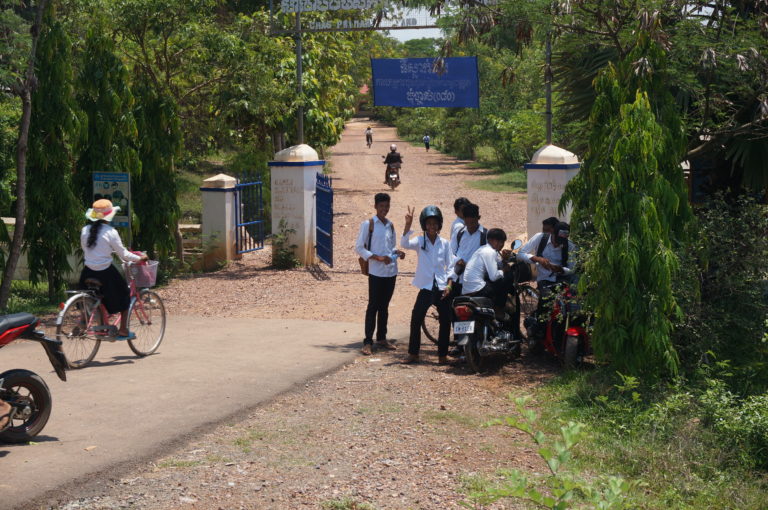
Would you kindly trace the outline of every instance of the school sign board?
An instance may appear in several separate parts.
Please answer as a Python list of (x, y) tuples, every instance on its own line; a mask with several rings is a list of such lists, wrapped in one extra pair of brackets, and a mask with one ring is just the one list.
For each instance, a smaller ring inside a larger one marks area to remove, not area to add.
[(435, 69), (435, 58), (383, 59), (371, 59), (374, 102), (374, 106), (468, 108), (479, 108), (479, 85), (477, 57), (450, 57), (444, 59), (444, 64), (438, 73)]
[(111, 223), (116, 227), (123, 227), (128, 228), (130, 224), (130, 174), (119, 172), (96, 172), (92, 174), (93, 176), (93, 195), (94, 201), (101, 199), (107, 199), (111, 201), (114, 206), (119, 206), (120, 210)]

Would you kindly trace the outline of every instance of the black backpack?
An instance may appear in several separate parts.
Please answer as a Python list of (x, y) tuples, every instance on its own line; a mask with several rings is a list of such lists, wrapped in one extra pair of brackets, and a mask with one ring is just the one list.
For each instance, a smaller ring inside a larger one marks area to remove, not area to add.
[[(480, 246), (483, 246), (487, 244), (487, 230), (481, 226)], [(457, 237), (457, 246), (455, 255), (457, 255), (460, 244), (461, 239), (463, 235), (466, 230), (466, 227), (462, 227), (462, 229), (458, 232)]]
[[(541, 257), (546, 246), (549, 241), (550, 234), (543, 234), (538, 247), (537, 251), (536, 256)], [(562, 259), (561, 266), (567, 266), (569, 252), (568, 251), (568, 243), (567, 241), (562, 245), (561, 250)]]

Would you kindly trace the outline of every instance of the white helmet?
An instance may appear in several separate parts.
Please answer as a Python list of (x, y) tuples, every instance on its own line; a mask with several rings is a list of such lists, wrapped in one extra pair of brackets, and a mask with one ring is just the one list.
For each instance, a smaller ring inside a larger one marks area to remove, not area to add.
[(396, 151), (397, 149), (397, 145), (395, 144), (391, 144), (390, 146), (390, 150), (392, 151)]

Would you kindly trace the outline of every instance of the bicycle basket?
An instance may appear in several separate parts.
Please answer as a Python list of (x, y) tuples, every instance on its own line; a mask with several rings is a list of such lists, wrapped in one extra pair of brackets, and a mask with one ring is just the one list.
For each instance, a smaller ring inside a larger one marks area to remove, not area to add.
[(151, 287), (155, 285), (156, 281), (157, 273), (159, 262), (157, 261), (147, 261), (146, 264), (133, 264), (128, 266), (130, 273), (134, 280), (137, 287)]

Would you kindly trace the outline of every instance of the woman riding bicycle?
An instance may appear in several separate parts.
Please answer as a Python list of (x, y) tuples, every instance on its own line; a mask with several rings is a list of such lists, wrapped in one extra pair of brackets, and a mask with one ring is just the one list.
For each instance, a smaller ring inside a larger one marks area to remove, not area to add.
[(110, 314), (121, 313), (121, 321), (116, 340), (128, 340), (136, 336), (127, 330), (128, 312), (130, 301), (130, 292), (126, 281), (113, 264), (112, 254), (116, 254), (120, 259), (126, 262), (136, 262), (148, 260), (146, 255), (136, 255), (125, 248), (117, 231), (110, 223), (120, 208), (107, 199), (101, 199), (94, 202), (92, 207), (84, 214), (89, 222), (81, 231), (81, 245), (84, 255), (84, 265), (79, 282), (80, 288), (86, 288), (86, 280), (95, 279), (101, 283), (100, 292), (103, 296), (102, 301), (107, 310)]

